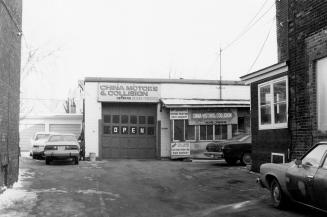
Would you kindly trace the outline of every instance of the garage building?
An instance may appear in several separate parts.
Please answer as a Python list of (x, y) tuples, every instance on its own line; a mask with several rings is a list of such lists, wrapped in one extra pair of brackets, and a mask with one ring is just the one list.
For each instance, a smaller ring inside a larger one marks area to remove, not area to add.
[(86, 155), (92, 152), (100, 159), (144, 159), (186, 157), (204, 157), (203, 153), (208, 142), (213, 141), (222, 141), (234, 139), (243, 135), (249, 135), (250, 127), (249, 109), (250, 105), (250, 93), (249, 86), (245, 85), (238, 81), (221, 81), (221, 87), (219, 81), (208, 80), (164, 79), (137, 79), (115, 78), (85, 78), (85, 133)]

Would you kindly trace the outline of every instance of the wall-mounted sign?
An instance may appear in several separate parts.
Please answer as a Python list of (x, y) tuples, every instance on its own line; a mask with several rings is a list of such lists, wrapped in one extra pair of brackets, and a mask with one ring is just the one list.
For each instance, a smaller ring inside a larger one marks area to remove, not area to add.
[(160, 87), (158, 84), (136, 83), (99, 83), (98, 88), (98, 100), (106, 102), (159, 102), (160, 94)]
[(188, 119), (189, 115), (188, 114), (188, 109), (170, 109), (170, 118), (171, 120), (178, 119)]
[(189, 120), (189, 124), (192, 125), (198, 125), (217, 124), (237, 124), (238, 118), (237, 111), (236, 109), (220, 108), (216, 108), (218, 109), (202, 110), (191, 110)]
[(176, 143), (171, 143), (171, 158), (182, 158), (189, 157), (190, 155), (190, 143), (180, 142), (174, 142)]

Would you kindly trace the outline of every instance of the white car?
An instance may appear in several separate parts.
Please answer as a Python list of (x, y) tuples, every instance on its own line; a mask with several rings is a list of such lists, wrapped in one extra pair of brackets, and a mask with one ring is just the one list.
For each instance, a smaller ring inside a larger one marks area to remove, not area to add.
[(72, 159), (76, 165), (77, 164), (79, 163), (80, 151), (80, 146), (74, 134), (53, 134), (51, 135), (50, 135), (45, 145), (44, 151), (45, 159), (45, 163), (48, 165), (51, 161), (55, 160), (68, 159)]
[(48, 139), (51, 133), (47, 132), (36, 132), (32, 139), (31, 140), (32, 149), (30, 153), (33, 159), (40, 159), (44, 157), (44, 149), (45, 143)]

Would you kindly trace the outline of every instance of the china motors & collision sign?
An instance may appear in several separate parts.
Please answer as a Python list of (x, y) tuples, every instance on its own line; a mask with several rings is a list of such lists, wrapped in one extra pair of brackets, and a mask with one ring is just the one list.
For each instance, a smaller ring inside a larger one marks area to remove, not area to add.
[(159, 85), (155, 84), (130, 83), (99, 83), (98, 90), (98, 101), (110, 101), (115, 102), (119, 101), (126, 102), (158, 102), (160, 95), (159, 89)]

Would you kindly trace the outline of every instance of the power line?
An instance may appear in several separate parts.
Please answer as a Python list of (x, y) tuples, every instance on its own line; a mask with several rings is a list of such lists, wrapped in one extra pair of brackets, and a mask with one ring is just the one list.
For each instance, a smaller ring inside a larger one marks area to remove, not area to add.
[[(249, 71), (248, 69), (248, 73), (250, 73), (253, 67), (256, 63), (258, 59), (261, 55), (266, 43), (267, 42), (271, 32), (274, 22), (272, 22), (271, 26), (261, 47), (260, 48), (260, 49), (256, 57), (251, 65)], [(273, 18), (273, 21), (275, 21), (275, 18)]]
[(254, 17), (244, 30), (233, 40), (225, 46), (222, 50), (225, 50), (232, 46), (232, 45), (240, 39), (250, 30), (265, 16), (268, 12), (270, 12), (275, 4), (275, 2), (256, 20), (249, 26), (249, 25), (261, 11), (266, 2), (264, 2), (262, 6), (261, 6), (259, 11)]

